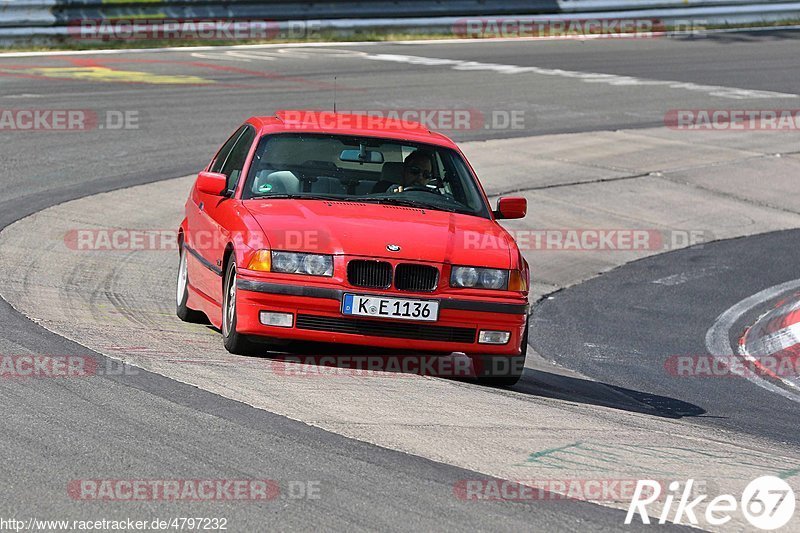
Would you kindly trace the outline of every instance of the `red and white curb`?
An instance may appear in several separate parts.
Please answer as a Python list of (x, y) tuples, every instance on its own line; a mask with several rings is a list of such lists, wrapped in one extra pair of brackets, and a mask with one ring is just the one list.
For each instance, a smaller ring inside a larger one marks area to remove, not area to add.
[(764, 375), (779, 382), (791, 390), (800, 391), (800, 291), (778, 302), (774, 308), (764, 314), (751, 326), (746, 330), (740, 339), (738, 350), (740, 355), (758, 367)]
[[(727, 362), (735, 355), (730, 340), (731, 331), (741, 318), (756, 308), (764, 305), (786, 294), (800, 295), (800, 278), (767, 288), (740, 301), (719, 315), (706, 333), (705, 344), (709, 353)], [(765, 357), (758, 357), (758, 352), (752, 350), (752, 340), (786, 328), (779, 327), (773, 331), (763, 329), (770, 320), (782, 316), (787, 316), (791, 313), (789, 300), (783, 299), (777, 305), (783, 312), (779, 312), (775, 309), (764, 315), (746, 331), (739, 348), (740, 356), (765, 368)], [(756, 385), (792, 401), (800, 403), (800, 386), (795, 379), (775, 379), (763, 372), (747, 372), (741, 376)], [(771, 324), (783, 324), (782, 319)], [(798, 299), (794, 297), (790, 300), (795, 303)], [(783, 359), (784, 362), (792, 359)]]

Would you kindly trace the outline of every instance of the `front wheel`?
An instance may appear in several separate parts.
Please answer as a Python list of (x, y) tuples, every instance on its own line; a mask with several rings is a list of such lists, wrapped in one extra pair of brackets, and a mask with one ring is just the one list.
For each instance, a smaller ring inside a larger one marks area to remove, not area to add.
[(235, 261), (231, 258), (226, 269), (223, 285), (224, 289), (222, 311), (222, 332), (225, 349), (231, 353), (239, 355), (249, 355), (253, 350), (253, 344), (246, 336), (238, 333), (236, 329), (237, 317), (236, 306), (237, 284), (237, 271)]

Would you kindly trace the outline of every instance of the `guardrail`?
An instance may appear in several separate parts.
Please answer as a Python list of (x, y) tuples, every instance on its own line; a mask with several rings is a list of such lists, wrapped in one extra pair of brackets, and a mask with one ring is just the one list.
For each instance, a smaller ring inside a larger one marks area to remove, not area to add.
[(56, 23), (55, 17), (51, 10), (54, 6), (57, 0), (18, 0), (16, 1), (0, 1), (0, 27), (12, 26), (21, 27), (50, 26)]
[(106, 18), (161, 15), (177, 18), (199, 17), (244, 19), (249, 18), (264, 18), (273, 20), (331, 19), (344, 18), (353, 19), (407, 17), (423, 16), (428, 17), (464, 15), (468, 16), (479, 15), (533, 13), (551, 13), (559, 9), (557, 0), (376, 0), (331, 0), (323, 1), (273, 0), (225, 2), (217, 0), (176, 0), (156, 2), (138, 1), (112, 4), (101, 0), (58, 0), (54, 13), (59, 20), (73, 20), (77, 18)]
[(227, 2), (216, 0), (131, 0), (0, 0), (0, 43), (65, 39), (75, 35), (75, 28), (88, 21), (146, 21), (158, 25), (158, 20), (273, 21), (277, 28), (301, 21), (315, 21), (318, 29), (343, 33), (370, 30), (382, 30), (430, 32), (448, 31), (468, 17), (513, 17), (561, 20), (596, 18), (639, 18), (656, 19), (666, 22), (700, 20), (707, 24), (769, 22), (800, 18), (800, 2), (780, 0), (449, 0), (445, 2), (438, 0), (382, 0), (360, 1), (349, 0), (305, 1), (272, 0)]

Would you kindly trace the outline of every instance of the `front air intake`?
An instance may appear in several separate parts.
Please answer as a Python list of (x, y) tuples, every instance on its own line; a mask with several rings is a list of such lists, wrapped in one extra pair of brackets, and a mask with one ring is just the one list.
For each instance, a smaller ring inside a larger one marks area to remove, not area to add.
[(392, 265), (386, 262), (367, 260), (353, 260), (348, 263), (347, 272), (348, 282), (353, 286), (358, 287), (380, 289), (386, 289), (390, 287), (392, 282)]
[(399, 290), (413, 292), (431, 292), (435, 290), (437, 286), (439, 275), (438, 269), (432, 266), (415, 264), (400, 264), (396, 267), (395, 276), (395, 287)]

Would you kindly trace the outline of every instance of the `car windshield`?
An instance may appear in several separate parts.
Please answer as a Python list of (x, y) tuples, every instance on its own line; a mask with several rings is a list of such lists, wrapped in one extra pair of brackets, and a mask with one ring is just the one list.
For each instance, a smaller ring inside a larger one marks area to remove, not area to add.
[(467, 214), (489, 218), (489, 211), (475, 179), (460, 154), (454, 150), (438, 146), (377, 138), (299, 133), (268, 135), (260, 139), (245, 185), (243, 199), (274, 198), (295, 198), (349, 200), (400, 205)]

